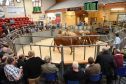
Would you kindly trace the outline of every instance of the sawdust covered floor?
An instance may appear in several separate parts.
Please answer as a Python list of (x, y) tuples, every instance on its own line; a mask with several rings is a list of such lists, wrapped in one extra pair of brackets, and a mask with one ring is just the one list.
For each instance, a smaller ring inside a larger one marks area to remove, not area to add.
[[(31, 49), (35, 52), (36, 56), (40, 56), (43, 60), (45, 56), (50, 56), (50, 51), (49, 47), (46, 46), (50, 46), (53, 45), (53, 38), (49, 38), (49, 39), (42, 40), (38, 42), (37, 42), (33, 44), (40, 45), (46, 45), (44, 46), (40, 46), (42, 47), (36, 46), (31, 46)], [(88, 57), (91, 57), (89, 56), (96, 58), (94, 57), (95, 55), (95, 47), (93, 46), (86, 46), (88, 47), (83, 48), (85, 47), (75, 47), (75, 60), (79, 62), (87, 61)], [(51, 52), (52, 62), (55, 63), (60, 63), (61, 61), (61, 53), (59, 53), (59, 52), (56, 47), (54, 52), (53, 49), (53, 47), (51, 47)], [(63, 53), (64, 57), (64, 63), (68, 63), (73, 61), (73, 55), (70, 55), (70, 48), (68, 47), (64, 47), (64, 55)], [(24, 53), (26, 56), (29, 50), (30, 50), (30, 46), (29, 45), (25, 45), (27, 46), (24, 46)], [(23, 53), (22, 49), (21, 48), (18, 52), (18, 55)], [(105, 43), (100, 41), (98, 42), (96, 43), (98, 44), (103, 44), (108, 45)], [(103, 47), (105, 47), (109, 48), (109, 46), (102, 46), (100, 47), (100, 51), (101, 51)], [(41, 49), (41, 55), (40, 52), (40, 47)], [(84, 49), (85, 51), (85, 56), (84, 53)], [(84, 59), (85, 57), (85, 61)]]

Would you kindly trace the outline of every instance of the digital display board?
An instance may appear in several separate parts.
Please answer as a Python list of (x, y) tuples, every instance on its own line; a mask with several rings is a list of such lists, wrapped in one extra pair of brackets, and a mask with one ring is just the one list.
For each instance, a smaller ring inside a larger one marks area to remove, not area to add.
[(93, 11), (98, 10), (98, 1), (93, 1), (95, 2), (88, 2), (84, 3), (84, 10), (87, 11)]

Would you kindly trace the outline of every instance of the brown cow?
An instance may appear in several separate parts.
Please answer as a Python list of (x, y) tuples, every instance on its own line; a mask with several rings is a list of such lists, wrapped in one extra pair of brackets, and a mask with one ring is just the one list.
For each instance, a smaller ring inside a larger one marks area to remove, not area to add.
[(82, 39), (84, 45), (89, 44), (95, 44), (98, 39), (98, 36), (85, 36), (88, 35), (97, 35), (97, 33), (88, 31), (84, 31), (82, 30), (80, 31), (76, 30), (74, 31), (77, 35), (82, 36), (81, 40)]
[[(81, 39), (79, 39), (78, 35), (76, 33), (72, 32), (71, 32), (68, 30), (64, 32), (61, 30), (59, 30), (58, 34), (55, 38), (54, 36), (54, 47), (55, 45), (58, 46), (62, 45), (65, 46), (76, 45), (80, 45), (81, 43)], [(71, 53), (72, 55), (72, 47), (70, 47), (71, 51), (70, 55)], [(57, 48), (60, 53), (59, 47), (57, 47)], [(54, 49), (52, 50), (55, 50), (55, 46)]]
[[(79, 37), (72, 37), (70, 36), (66, 37), (60, 36), (56, 36), (58, 37), (54, 37), (54, 46), (60, 46), (61, 45), (66, 46), (75, 45), (80, 45), (81, 43), (81, 39), (80, 41)], [(71, 49), (71, 53), (69, 54), (72, 54), (72, 50), (73, 50), (72, 46), (69, 48)], [(60, 53), (59, 47), (57, 47), (57, 48)], [(55, 51), (55, 47), (54, 48)]]

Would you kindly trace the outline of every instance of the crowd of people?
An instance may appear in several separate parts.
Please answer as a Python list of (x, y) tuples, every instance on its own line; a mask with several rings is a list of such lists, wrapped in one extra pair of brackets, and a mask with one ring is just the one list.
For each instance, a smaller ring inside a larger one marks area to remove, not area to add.
[[(34, 51), (30, 51), (28, 52), (28, 56), (23, 55), (25, 54), (18, 55), (20, 56), (15, 56), (12, 50), (7, 46), (3, 46), (5, 45), (1, 46), (0, 57), (0, 84), (39, 84), (41, 78), (44, 78), (44, 73), (60, 73), (59, 69), (56, 65), (51, 63), (51, 59), (49, 56), (45, 56), (44, 60), (43, 60), (35, 55)], [(106, 84), (112, 84), (112, 83), (115, 78), (116, 81), (117, 77), (115, 71), (117, 69), (121, 67), (123, 67), (123, 63), (124, 59), (123, 60), (123, 55), (119, 49), (115, 49), (113, 53), (110, 52), (109, 49), (103, 48), (101, 52), (100, 52), (95, 60), (91, 57), (88, 58), (88, 62), (85, 67), (80, 67), (78, 63), (79, 62), (74, 61), (70, 69), (65, 71), (64, 76), (63, 74), (64, 82), (67, 84), (68, 79), (69, 80), (74, 81), (79, 81), (80, 83), (81, 84), (90, 84), (91, 80), (90, 82), (89, 78), (92, 75), (98, 74), (101, 74), (106, 76)], [(99, 80), (97, 84), (101, 84)], [(83, 68), (85, 69), (80, 69)]]

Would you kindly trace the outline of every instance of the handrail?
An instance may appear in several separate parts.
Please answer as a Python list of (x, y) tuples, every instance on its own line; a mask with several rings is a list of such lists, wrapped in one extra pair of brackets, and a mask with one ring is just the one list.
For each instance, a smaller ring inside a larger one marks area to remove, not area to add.
[[(92, 44), (88, 45), (74, 45), (64, 46), (62, 47), (83, 47), (96, 46), (110, 46), (108, 44), (104, 45), (106, 44)], [(57, 46), (55, 45), (56, 46), (50, 45), (51, 46), (46, 45), (42, 45), (34, 44), (27, 44), (23, 43), (25, 44), (21, 43), (13, 43), (16, 45), (24, 45), (37, 46), (50, 47), (57, 47), (61, 48), (62, 46)]]
[[(91, 36), (102, 36), (100, 37), (105, 36), (109, 36), (107, 35), (84, 35), (82, 36), (60, 36), (63, 37), (67, 37), (65, 38), (74, 37), (80, 37), (89, 36), (93, 37)], [(60, 37), (58, 36), (33, 36), (32, 34), (32, 37), (38, 37), (49, 38)], [(31, 35), (21, 35), (21, 37), (31, 37)]]

